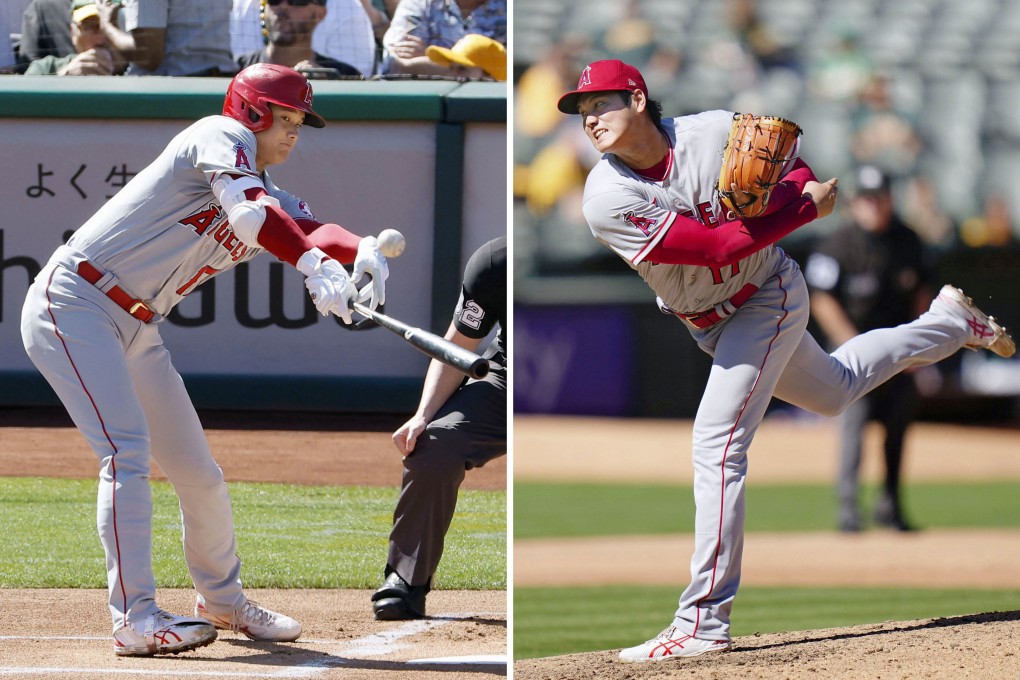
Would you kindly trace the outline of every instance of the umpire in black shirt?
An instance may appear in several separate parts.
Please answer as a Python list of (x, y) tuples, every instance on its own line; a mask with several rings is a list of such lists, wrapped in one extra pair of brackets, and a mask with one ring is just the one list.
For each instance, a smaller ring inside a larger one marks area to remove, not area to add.
[(405, 457), (402, 487), (394, 515), (383, 585), (371, 596), (375, 618), (385, 620), (409, 619), (425, 617), (425, 600), (442, 555), (446, 534), (454, 514), (459, 488), (467, 471), (506, 453), (507, 427), (507, 377), (505, 344), (507, 292), (506, 237), (487, 242), (470, 257), (465, 270), (461, 293), (446, 339), (474, 352), (497, 325), (499, 330), (484, 355), (490, 362), (490, 371), (482, 380), (469, 379), (452, 367), (436, 360), (430, 362), (417, 412), (393, 434), (393, 441)]
[[(930, 282), (932, 273), (923, 244), (918, 236), (895, 213), (890, 177), (876, 166), (866, 165), (856, 171), (856, 189), (849, 206), (849, 218), (808, 257), (805, 273), (811, 292), (812, 314), (834, 349), (856, 335), (877, 328), (891, 327), (912, 321), (926, 309), (931, 300)], [(903, 531), (911, 530), (902, 510), (899, 493), (904, 437), (915, 412), (916, 394), (913, 375), (905, 371), (848, 407), (841, 417), (841, 447), (838, 486), (840, 531), (852, 532), (862, 529), (858, 497), (862, 437), (868, 420), (879, 421), (884, 428), (885, 481), (872, 515), (876, 525)]]

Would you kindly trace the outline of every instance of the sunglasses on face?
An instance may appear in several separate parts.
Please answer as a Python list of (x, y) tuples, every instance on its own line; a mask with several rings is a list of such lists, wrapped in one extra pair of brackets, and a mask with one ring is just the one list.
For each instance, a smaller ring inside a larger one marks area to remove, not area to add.
[(326, 4), (326, 0), (266, 0), (266, 4), (269, 6), (275, 7), (286, 2), (290, 5), (296, 7), (303, 7), (312, 4), (323, 6)]

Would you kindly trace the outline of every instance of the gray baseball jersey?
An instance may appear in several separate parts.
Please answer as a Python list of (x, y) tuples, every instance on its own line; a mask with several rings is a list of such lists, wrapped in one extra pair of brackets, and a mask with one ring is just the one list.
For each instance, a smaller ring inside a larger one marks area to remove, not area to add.
[(717, 269), (688, 265), (660, 265), (648, 261), (644, 258), (664, 237), (675, 214), (700, 220), (709, 228), (725, 219), (726, 211), (719, 199), (717, 185), (722, 155), (732, 124), (733, 112), (711, 111), (700, 114), (664, 120), (663, 129), (672, 148), (672, 160), (664, 182), (649, 182), (608, 153), (590, 173), (585, 186), (583, 211), (595, 237), (627, 261), (670, 308), (681, 312), (697, 312), (729, 299), (747, 283), (761, 284), (768, 278), (781, 256), (772, 245), (732, 265)]
[(203, 118), (178, 134), (158, 157), (103, 206), (70, 239), (67, 245), (105, 270), (115, 272), (122, 285), (163, 316), (206, 279), (264, 252), (260, 246), (239, 241), (209, 186), (223, 173), (259, 178), (268, 193), (280, 201), (282, 209), (295, 218), (313, 218), (309, 208), (300, 199), (274, 186), (266, 171), (260, 177), (255, 170), (255, 134), (236, 121), (220, 115)]
[[(730, 611), (739, 583), (744, 531), (744, 484), (749, 446), (773, 396), (810, 411), (832, 416), (903, 369), (942, 360), (973, 339), (959, 308), (938, 298), (918, 320), (892, 329), (879, 329), (859, 336), (828, 355), (806, 330), (810, 312), (807, 289), (798, 264), (773, 244), (729, 265), (717, 267), (653, 263), (655, 250), (680, 214), (693, 218), (709, 231), (726, 218), (716, 188), (733, 114), (728, 111), (714, 111), (662, 121), (662, 128), (671, 148), (664, 180), (658, 181), (642, 177), (608, 153), (591, 172), (585, 186), (583, 211), (595, 237), (629, 263), (670, 309), (685, 313), (717, 312), (704, 326), (687, 325), (700, 348), (714, 359), (693, 428), (694, 497), (696, 502), (695, 547), (691, 562), (691, 583), (681, 596), (673, 623), (680, 632), (707, 640), (729, 640)], [(667, 642), (665, 650), (652, 651), (655, 656), (669, 655)]]
[[(198, 121), (171, 140), (164, 152), (122, 188), (54, 254), (30, 287), (22, 313), (22, 334), (27, 353), (61, 399), (67, 411), (100, 460), (98, 527), (107, 558), (110, 609), (115, 627), (146, 618), (157, 610), (151, 560), (151, 500), (148, 480), (151, 454), (172, 482), (179, 497), (184, 530), (184, 553), (200, 600), (214, 614), (227, 614), (243, 601), (229, 495), (220, 468), (215, 463), (194, 408), (160, 336), (158, 321), (201, 282), (258, 255), (263, 248), (239, 241), (210, 187), (223, 172), (257, 178), (292, 217), (312, 217), (301, 200), (275, 187), (266, 173), (255, 172), (256, 136), (238, 122), (223, 116), (211, 116)], [(113, 296), (120, 290), (123, 298), (142, 300), (156, 315), (149, 324), (130, 314)], [(90, 283), (80, 267), (89, 266), (103, 277)]]

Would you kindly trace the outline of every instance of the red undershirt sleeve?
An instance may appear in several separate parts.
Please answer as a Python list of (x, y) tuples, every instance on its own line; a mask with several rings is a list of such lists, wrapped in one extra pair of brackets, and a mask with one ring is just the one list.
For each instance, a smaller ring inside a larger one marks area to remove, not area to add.
[[(266, 217), (258, 233), (258, 244), (288, 264), (295, 265), (303, 254), (314, 247), (319, 247), (331, 257), (345, 264), (353, 263), (358, 244), (361, 239), (335, 224), (323, 224), (313, 220), (296, 220), (280, 208), (270, 205), (265, 206)], [(254, 201), (267, 193), (262, 188), (252, 188), (245, 192), (246, 199)]]
[(805, 184), (809, 181), (818, 181), (812, 170), (802, 159), (798, 158), (794, 163), (790, 170), (773, 189), (767, 207), (763, 214), (766, 215), (774, 213), (798, 198), (803, 192)]
[(329, 255), (343, 264), (352, 264), (356, 258), (358, 246), (362, 238), (350, 232), (340, 225), (333, 223), (323, 223), (310, 219), (299, 219), (295, 221), (298, 226), (308, 237), (311, 242)]
[(716, 228), (710, 229), (697, 220), (674, 214), (664, 237), (645, 257), (644, 261), (663, 264), (679, 264), (717, 267), (733, 263), (762, 249), (817, 218), (817, 208), (809, 196), (803, 196), (771, 214), (745, 221), (737, 220), (721, 223)]

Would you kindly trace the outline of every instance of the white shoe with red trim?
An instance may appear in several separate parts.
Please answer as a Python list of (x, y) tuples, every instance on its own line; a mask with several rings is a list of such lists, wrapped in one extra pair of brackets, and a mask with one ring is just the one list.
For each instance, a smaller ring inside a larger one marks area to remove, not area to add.
[(216, 629), (207, 620), (177, 616), (159, 609), (157, 613), (141, 621), (130, 623), (115, 630), (113, 634), (115, 654), (119, 656), (150, 656), (158, 654), (176, 654), (208, 645), (217, 639)]
[(287, 642), (296, 640), (302, 632), (302, 627), (299, 622), (287, 616), (267, 609), (250, 600), (246, 601), (230, 614), (218, 615), (210, 613), (201, 602), (196, 603), (195, 615), (206, 620), (217, 628), (241, 632), (251, 639), (258, 641), (268, 641)]
[(677, 657), (691, 657), (709, 653), (727, 651), (731, 649), (731, 643), (727, 640), (712, 641), (699, 639), (683, 633), (677, 629), (675, 625), (670, 625), (656, 637), (638, 646), (622, 649), (619, 655), (620, 660), (626, 662), (639, 662), (660, 661)]
[(987, 349), (1000, 356), (1006, 358), (1012, 357), (1016, 350), (1015, 343), (1005, 328), (1000, 325), (993, 317), (987, 315), (977, 308), (972, 299), (966, 296), (962, 290), (951, 285), (944, 285), (932, 306), (940, 302), (951, 313), (964, 319), (969, 327), (971, 337), (965, 346), (971, 349)]

